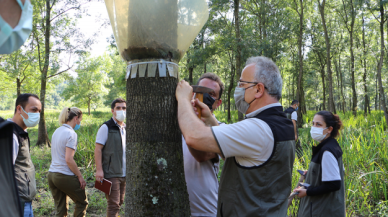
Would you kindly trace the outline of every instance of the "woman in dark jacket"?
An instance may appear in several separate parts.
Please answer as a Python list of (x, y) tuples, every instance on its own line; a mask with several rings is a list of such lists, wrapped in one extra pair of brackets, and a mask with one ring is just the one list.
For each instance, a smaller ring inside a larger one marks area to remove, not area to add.
[(320, 143), (316, 146), (312, 147), (312, 158), (306, 176), (305, 182), (311, 185), (306, 189), (301, 188), (293, 190), (299, 192), (298, 196), (302, 198), (299, 207), (298, 217), (308, 217), (312, 216), (316, 217), (320, 216), (325, 217), (345, 217), (345, 202), (344, 169), (342, 158), (343, 151), (335, 138), (339, 135), (339, 131), (342, 126), (342, 123), (338, 115), (335, 115), (328, 111), (321, 111), (316, 113), (313, 120), (313, 125), (310, 132), (313, 139)]

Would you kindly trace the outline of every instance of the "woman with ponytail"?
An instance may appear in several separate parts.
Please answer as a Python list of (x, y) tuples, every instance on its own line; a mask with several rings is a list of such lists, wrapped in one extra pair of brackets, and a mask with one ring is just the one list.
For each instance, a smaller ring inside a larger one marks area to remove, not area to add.
[(310, 132), (312, 138), (320, 143), (312, 148), (312, 158), (308, 169), (305, 173), (306, 178), (305, 183), (311, 185), (306, 189), (299, 188), (294, 190), (295, 192), (299, 192), (298, 195), (301, 199), (299, 208), (298, 217), (320, 216), (324, 217), (328, 216), (333, 217), (345, 217), (345, 202), (344, 169), (342, 158), (343, 151), (335, 138), (339, 135), (339, 131), (342, 127), (342, 123), (338, 115), (335, 115), (328, 111), (321, 111), (316, 113), (313, 119), (313, 125)]
[(65, 107), (59, 115), (59, 122), (60, 126), (53, 134), (51, 142), (51, 148), (52, 160), (49, 171), (48, 178), (49, 187), (55, 202), (56, 214), (55, 216), (59, 217), (67, 216), (68, 208), (68, 198), (70, 197), (74, 202), (76, 204), (74, 212), (74, 216), (85, 216), (88, 202), (85, 190), (86, 183), (74, 160), (74, 155), (77, 148), (77, 135), (75, 131), (79, 129), (82, 121), (82, 111), (75, 107), (70, 108)]

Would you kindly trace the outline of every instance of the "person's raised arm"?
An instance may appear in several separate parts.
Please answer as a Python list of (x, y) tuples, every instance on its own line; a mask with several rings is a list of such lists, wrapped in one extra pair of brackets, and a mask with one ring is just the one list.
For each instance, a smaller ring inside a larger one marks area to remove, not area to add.
[[(196, 116), (190, 101), (192, 96), (192, 88), (187, 82), (182, 80), (178, 84), (176, 91), (176, 96), (178, 103), (178, 120), (180, 128), (188, 146), (196, 150), (220, 154), (221, 152), (215, 139), (212, 133), (211, 128), (207, 126)], [(202, 103), (198, 103), (202, 110), (202, 116), (205, 120), (205, 122), (214, 122), (209, 118), (213, 118), (209, 109), (206, 105)]]
[(71, 148), (67, 147), (66, 148), (65, 159), (68, 166), (73, 173), (77, 176), (80, 183), (80, 188), (83, 189), (85, 188), (86, 184), (85, 180), (84, 180), (82, 175), (74, 160), (74, 158), (75, 150)]

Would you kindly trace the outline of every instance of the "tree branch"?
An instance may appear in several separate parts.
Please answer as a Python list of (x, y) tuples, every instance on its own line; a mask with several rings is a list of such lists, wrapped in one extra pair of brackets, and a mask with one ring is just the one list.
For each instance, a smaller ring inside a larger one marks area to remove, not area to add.
[(68, 69), (61, 71), (53, 75), (47, 76), (47, 79), (54, 77), (63, 73), (71, 69), (73, 67), (69, 67)]
[(49, 21), (51, 22), (52, 21), (63, 14), (69, 11), (70, 10), (75, 9), (79, 9), (81, 5), (77, 7), (72, 7), (64, 11), (56, 16)]

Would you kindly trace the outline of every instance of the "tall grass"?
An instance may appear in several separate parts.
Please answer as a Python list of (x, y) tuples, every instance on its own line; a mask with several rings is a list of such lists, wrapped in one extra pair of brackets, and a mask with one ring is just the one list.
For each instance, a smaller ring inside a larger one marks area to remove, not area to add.
[[(345, 168), (346, 212), (348, 216), (388, 216), (388, 152), (387, 143), (388, 137), (383, 112), (373, 111), (365, 117), (361, 111), (355, 117), (349, 112), (339, 114), (344, 126), (338, 139), (343, 151), (343, 160)], [(90, 116), (84, 113), (80, 130), (76, 131), (78, 136), (78, 148), (74, 158), (88, 184), (90, 202), (100, 201), (96, 204), (90, 204), (88, 212), (93, 208), (95, 213), (104, 213), (106, 203), (103, 195), (93, 190), (94, 175), (95, 171), (94, 154), (95, 138), (99, 127), (111, 117), (110, 109), (93, 111)], [(35, 146), (37, 138), (37, 127), (29, 129), (32, 147), (31, 151), (32, 159), (36, 168), (36, 177), (39, 190), (35, 206), (38, 217), (53, 214), (53, 204), (47, 182), (47, 174), (51, 161), (51, 152), (49, 148)], [(299, 131), (300, 139), (304, 150), (303, 157), (295, 159), (292, 186), (296, 186), (299, 176), (296, 169), (307, 170), (311, 157), (311, 148), (315, 143), (310, 136), (310, 125), (314, 115), (315, 111), (309, 111), (303, 116), (304, 126)], [(55, 129), (59, 127), (58, 120), (59, 110), (45, 110), (47, 128), (50, 140)], [(297, 212), (299, 201), (295, 199), (293, 204), (289, 209), (289, 215), (295, 216)], [(215, 111), (217, 119), (222, 122), (227, 122), (227, 114), (220, 111)], [(12, 117), (14, 111), (0, 111), (0, 116), (7, 118)], [(232, 122), (237, 122), (237, 111), (232, 111)]]

